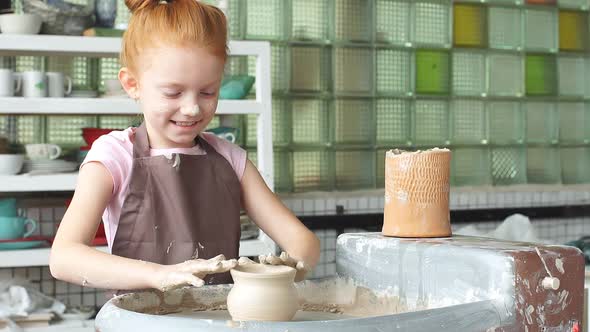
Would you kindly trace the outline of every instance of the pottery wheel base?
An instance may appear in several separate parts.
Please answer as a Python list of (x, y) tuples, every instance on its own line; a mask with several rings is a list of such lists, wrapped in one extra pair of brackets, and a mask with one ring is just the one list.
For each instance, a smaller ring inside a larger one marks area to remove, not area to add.
[[(227, 310), (217, 310), (213, 311), (185, 311), (178, 313), (169, 314), (168, 317), (173, 317), (210, 320), (226, 321), (228, 325), (232, 323), (232, 318)], [(336, 320), (350, 318), (350, 316), (338, 313), (320, 312), (312, 312), (299, 310), (291, 322), (302, 321), (321, 321)]]

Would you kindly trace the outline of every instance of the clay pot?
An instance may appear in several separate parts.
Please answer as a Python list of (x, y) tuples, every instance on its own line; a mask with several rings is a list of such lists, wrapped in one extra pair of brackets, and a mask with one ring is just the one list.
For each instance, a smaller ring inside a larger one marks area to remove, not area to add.
[(276, 266), (257, 264), (249, 264), (245, 265), (241, 265), (230, 271), (235, 284), (227, 296), (227, 308), (233, 320), (245, 321), (248, 320), (271, 321), (287, 321), (291, 320), (299, 308), (298, 298), (298, 294), (294, 284), (294, 278), (297, 270), (287, 266)]

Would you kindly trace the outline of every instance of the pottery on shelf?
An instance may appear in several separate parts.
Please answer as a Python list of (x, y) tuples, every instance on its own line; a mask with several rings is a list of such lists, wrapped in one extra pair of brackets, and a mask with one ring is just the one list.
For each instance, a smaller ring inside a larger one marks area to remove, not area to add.
[(240, 321), (254, 320), (261, 321), (290, 321), (299, 309), (298, 294), (294, 284), (294, 278), (296, 273), (295, 269), (290, 267), (281, 265), (277, 266), (258, 264), (246, 264), (241, 265), (230, 271), (234, 281), (234, 285), (228, 295), (227, 300), (227, 308), (233, 320)]

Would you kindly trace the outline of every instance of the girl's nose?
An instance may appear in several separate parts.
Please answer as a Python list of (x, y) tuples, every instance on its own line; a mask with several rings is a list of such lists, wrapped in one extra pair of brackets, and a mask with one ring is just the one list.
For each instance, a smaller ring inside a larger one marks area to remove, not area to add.
[(183, 115), (190, 116), (194, 116), (192, 117), (199, 115), (200, 111), (199, 105), (197, 104), (193, 104), (195, 105), (190, 105), (182, 106), (180, 110)]

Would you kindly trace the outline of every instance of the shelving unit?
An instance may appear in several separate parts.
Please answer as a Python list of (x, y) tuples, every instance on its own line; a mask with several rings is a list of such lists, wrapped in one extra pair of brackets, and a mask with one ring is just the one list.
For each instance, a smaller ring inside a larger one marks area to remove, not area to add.
[[(0, 268), (13, 268), (39, 266), (49, 266), (49, 260), (50, 248), (36, 248), (38, 249), (14, 250), (0, 251)], [(253, 239), (249, 240), (245, 240), (240, 242), (240, 256), (256, 256), (262, 253), (268, 253), (270, 249), (268, 244), (258, 239)], [(109, 252), (108, 247), (104, 246), (96, 247), (96, 249), (106, 253)]]
[[(256, 41), (229, 41), (229, 56), (254, 56), (256, 60), (256, 98), (251, 100), (220, 100), (216, 113), (222, 116), (233, 114), (257, 114), (257, 153), (258, 169), (270, 188), (274, 188), (273, 175), (272, 122), (272, 109), (270, 71), (271, 64), (269, 43)], [(0, 56), (23, 55), (66, 55), (99, 57), (104, 56), (115, 56), (120, 52), (121, 38), (113, 38), (40, 35), (0, 35)], [(125, 115), (138, 114), (139, 108), (131, 99), (123, 98), (32, 98), (10, 97), (0, 99), (0, 114), (21, 115), (65, 114), (70, 115), (102, 115), (106, 114)], [(0, 193), (74, 191), (77, 177), (77, 173), (33, 175), (0, 176)], [(33, 249), (27, 250), (0, 252), (0, 267), (45, 266), (48, 262), (49, 249)], [(276, 244), (261, 230), (257, 239), (241, 241), (240, 255), (252, 256), (276, 251)]]

